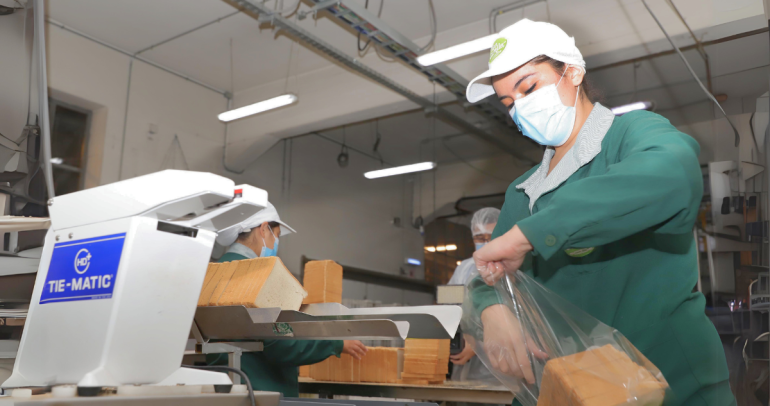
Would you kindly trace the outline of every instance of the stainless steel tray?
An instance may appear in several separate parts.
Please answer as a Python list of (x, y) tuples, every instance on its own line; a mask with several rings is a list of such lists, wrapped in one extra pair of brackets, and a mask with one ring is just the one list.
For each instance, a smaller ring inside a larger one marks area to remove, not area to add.
[(330, 339), (369, 339), (388, 340), (403, 339), (407, 337), (410, 323), (403, 321), (396, 321), (383, 319), (345, 320), (321, 320), (312, 318), (303, 320), (291, 320), (292, 317), (284, 316), (288, 321), (279, 320), (284, 312), (276, 308), (260, 309), (241, 306), (222, 306), (218, 307), (198, 307), (194, 320), (204, 340), (240, 340), (285, 339), (325, 340)]

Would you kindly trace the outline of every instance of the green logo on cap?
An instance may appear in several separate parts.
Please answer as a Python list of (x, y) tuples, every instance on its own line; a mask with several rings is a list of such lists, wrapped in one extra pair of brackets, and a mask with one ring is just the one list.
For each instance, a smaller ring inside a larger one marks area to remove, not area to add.
[(490, 52), (490, 56), (489, 63), (493, 63), (491, 62), (502, 53), (505, 48), (507, 44), (507, 40), (504, 38), (498, 38), (493, 44)]

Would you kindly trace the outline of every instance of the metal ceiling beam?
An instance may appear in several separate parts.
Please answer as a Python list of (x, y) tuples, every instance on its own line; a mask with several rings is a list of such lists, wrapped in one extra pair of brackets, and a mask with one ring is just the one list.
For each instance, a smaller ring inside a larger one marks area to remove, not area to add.
[(534, 163), (533, 159), (525, 155), (510, 143), (479, 128), (473, 124), (454, 114), (442, 107), (404, 87), (358, 61), (320, 38), (283, 17), (277, 12), (261, 2), (253, 0), (230, 0), (231, 4), (251, 13), (259, 15), (258, 22), (268, 22), (309, 46), (327, 55), (342, 65), (390, 89), (432, 113), (442, 120), (458, 128), (494, 145), (504, 151), (526, 162)]
[[(383, 21), (374, 14), (368, 11), (365, 6), (355, 1), (347, 0), (339, 0), (324, 8), (339, 22), (366, 36), (374, 43), (393, 57), (403, 62), (408, 66), (424, 75), (430, 80), (442, 86), (451, 92), (463, 103), (466, 99), (465, 92), (469, 81), (459, 74), (444, 64), (436, 64), (426, 67), (417, 62), (417, 58), (422, 53), (419, 46)], [(518, 134), (517, 130), (508, 124), (507, 117), (508, 113), (504, 106), (493, 97), (473, 105), (473, 109), (489, 120), (508, 128)], [(310, 0), (319, 5), (324, 4), (325, 0)]]
[[(602, 70), (609, 69), (625, 65), (631, 64), (664, 56), (675, 55), (676, 51), (672, 49), (638, 57), (589, 68), (590, 73), (596, 72)], [(765, 27), (765, 28), (758, 29), (725, 37), (709, 41), (705, 41), (700, 44), (704, 47), (740, 39), (756, 35), (769, 33), (769, 28)], [(699, 48), (697, 44), (685, 46), (679, 49), (683, 52)]]

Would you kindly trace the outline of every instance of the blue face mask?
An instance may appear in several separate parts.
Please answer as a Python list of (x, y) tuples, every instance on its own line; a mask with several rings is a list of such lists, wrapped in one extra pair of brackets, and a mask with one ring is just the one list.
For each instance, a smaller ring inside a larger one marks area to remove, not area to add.
[[(275, 239), (273, 248), (267, 248), (266, 245), (264, 238), (263, 239), (263, 246), (262, 248), (259, 256), (262, 257), (277, 256), (277, 252), (279, 245), (279, 239), (274, 234), (273, 235)], [(271, 234), (272, 232), (273, 234), (272, 229), (271, 228)]]
[(474, 242), (476, 251), (480, 250), (483, 247), (489, 243), (484, 242), (486, 243), (475, 243)]
[[(575, 125), (576, 113), (576, 107), (570, 107), (563, 104), (557, 90), (558, 83), (546, 86), (521, 99), (515, 101), (514, 107), (510, 113), (513, 120), (524, 135), (545, 146), (562, 146), (569, 138)], [(580, 88), (578, 87), (575, 103), (576, 106)]]

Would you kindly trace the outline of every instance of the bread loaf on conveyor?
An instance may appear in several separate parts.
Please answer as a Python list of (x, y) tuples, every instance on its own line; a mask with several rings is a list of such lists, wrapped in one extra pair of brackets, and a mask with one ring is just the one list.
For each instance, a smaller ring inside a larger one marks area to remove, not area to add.
[(197, 306), (221, 306), (242, 305), (248, 307), (266, 308), (278, 307), (284, 310), (298, 310), (307, 294), (299, 282), (284, 265), (278, 257), (265, 257), (224, 263), (211, 263), (208, 268)]
[(305, 304), (324, 303), (342, 303), (342, 289), (343, 271), (342, 266), (331, 260), (324, 260), (322, 261), (310, 261), (305, 264), (303, 284), (308, 293), (303, 303)]

